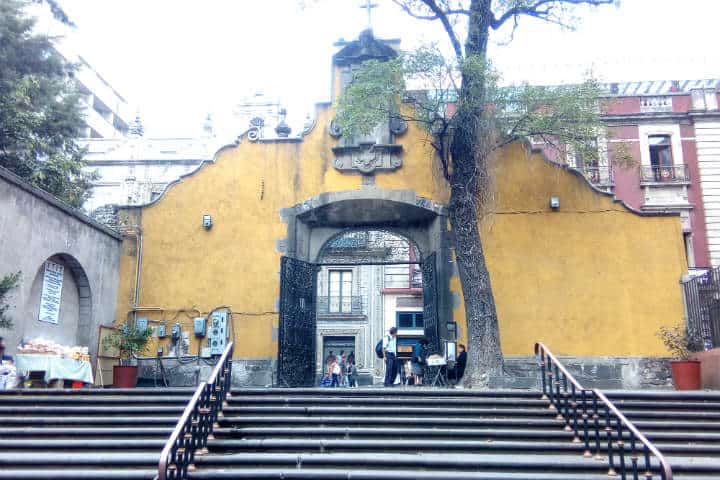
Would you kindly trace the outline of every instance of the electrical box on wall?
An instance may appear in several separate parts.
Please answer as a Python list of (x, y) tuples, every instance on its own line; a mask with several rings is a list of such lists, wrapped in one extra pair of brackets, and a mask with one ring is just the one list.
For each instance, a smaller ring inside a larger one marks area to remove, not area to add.
[(135, 325), (135, 329), (138, 331), (143, 331), (147, 330), (148, 326), (148, 319), (143, 317), (141, 317), (136, 319)]
[(198, 337), (204, 337), (206, 334), (206, 317), (197, 317), (193, 319), (194, 331), (194, 335)]
[(208, 346), (211, 355), (221, 355), (226, 347), (227, 337), (228, 332), (227, 327), (228, 311), (216, 311), (211, 314), (208, 335)]
[(156, 328), (156, 334), (158, 338), (162, 338), (166, 337), (167, 333), (166, 332), (166, 324), (164, 323), (160, 323)]
[(182, 333), (182, 328), (180, 324), (176, 322), (176, 324), (172, 326), (171, 333), (171, 335), (172, 339), (177, 340), (181, 337)]

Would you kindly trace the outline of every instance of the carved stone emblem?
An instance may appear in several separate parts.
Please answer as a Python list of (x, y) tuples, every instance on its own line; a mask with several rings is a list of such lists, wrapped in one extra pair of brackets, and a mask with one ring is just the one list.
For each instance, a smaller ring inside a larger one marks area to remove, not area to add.
[(402, 150), (402, 146), (393, 144), (388, 145), (382, 144), (361, 144), (356, 146), (344, 146), (332, 148), (336, 156), (333, 163), (335, 168), (341, 171), (348, 172), (354, 171), (365, 175), (369, 175), (379, 171), (391, 171), (401, 167), (402, 163), (400, 156)]

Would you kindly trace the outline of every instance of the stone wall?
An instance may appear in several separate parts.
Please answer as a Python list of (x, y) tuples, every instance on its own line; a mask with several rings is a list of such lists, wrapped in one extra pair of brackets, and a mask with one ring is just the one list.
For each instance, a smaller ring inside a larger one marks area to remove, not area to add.
[[(627, 357), (594, 357), (560, 356), (559, 360), (577, 380), (582, 385), (587, 388), (612, 389), (673, 389), (673, 383), (670, 368), (669, 359), (661, 358)], [(533, 357), (508, 356), (505, 360), (505, 375), (501, 377), (492, 377), (491, 382), (491, 388), (514, 388), (531, 389), (540, 388), (540, 379), (537, 360)]]
[[(200, 359), (200, 365), (196, 362), (196, 357), (187, 357), (180, 360), (173, 357), (160, 357), (169, 387), (197, 386), (197, 373), (199, 368), (199, 378), (201, 382), (208, 379), (212, 372), (214, 365), (210, 359)], [(232, 370), (232, 386), (236, 388), (241, 387), (265, 387), (273, 384), (277, 363), (273, 360), (252, 360), (234, 359)], [(138, 363), (139, 367), (138, 386), (162, 386), (161, 376), (156, 357), (145, 357), (140, 359)]]
[[(0, 167), (0, 277), (12, 272), (22, 271), (22, 284), (11, 293), (9, 314), (15, 323), (12, 330), (0, 330), (0, 335), (6, 338), (9, 354), (14, 355), (18, 342), (40, 336), (63, 343), (88, 346), (92, 355), (96, 351), (99, 325), (112, 325), (114, 321), (119, 275), (118, 271), (121, 242), (120, 235), (49, 194), (32, 186), (7, 170)], [(42, 323), (38, 319), (43, 270), (46, 259), (64, 265), (62, 297), (58, 324)]]

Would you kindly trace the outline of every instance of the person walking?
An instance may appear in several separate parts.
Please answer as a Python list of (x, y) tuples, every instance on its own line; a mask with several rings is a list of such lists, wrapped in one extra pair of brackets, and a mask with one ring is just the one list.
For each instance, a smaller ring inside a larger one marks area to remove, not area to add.
[(423, 381), (424, 370), (426, 362), (428, 341), (426, 337), (422, 336), (418, 341), (413, 350), (411, 365), (411, 369), (414, 380), (414, 385), (422, 385)]
[(397, 331), (396, 327), (391, 327), (388, 335), (383, 338), (383, 351), (385, 362), (385, 371), (384, 386), (389, 387), (393, 386), (398, 373), (398, 364), (396, 356), (397, 350)]

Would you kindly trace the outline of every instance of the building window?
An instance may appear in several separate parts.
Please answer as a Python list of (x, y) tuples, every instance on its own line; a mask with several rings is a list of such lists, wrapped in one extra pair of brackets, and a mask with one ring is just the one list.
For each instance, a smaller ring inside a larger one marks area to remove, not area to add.
[(674, 177), (673, 159), (671, 145), (671, 137), (668, 135), (650, 135), (648, 139), (650, 154), (650, 160), (653, 179), (658, 182), (672, 180)]
[(420, 311), (416, 312), (396, 312), (397, 328), (402, 329), (420, 329), (424, 328), (423, 317), (423, 312)]
[(352, 313), (352, 270), (329, 270), (329, 313)]

